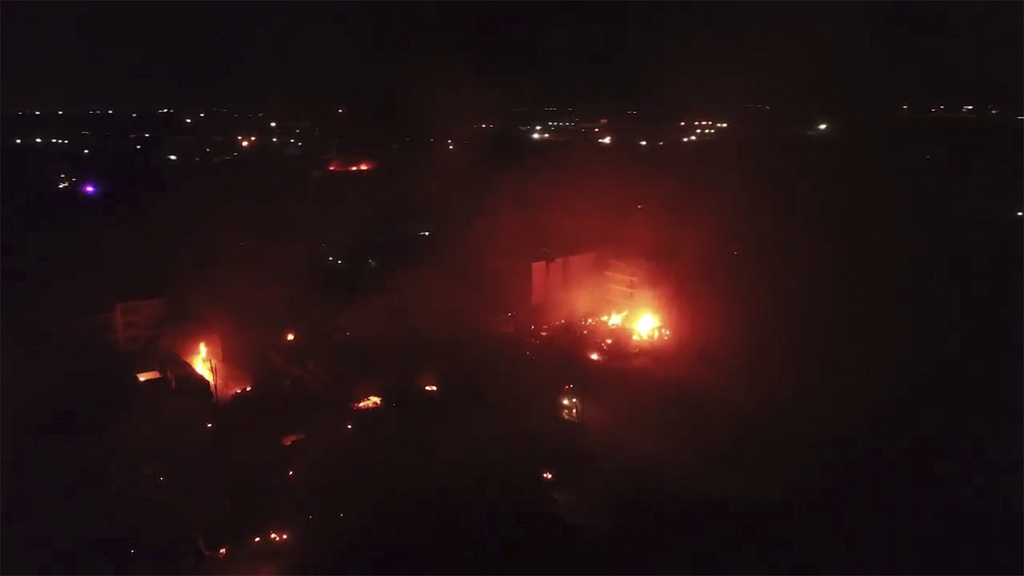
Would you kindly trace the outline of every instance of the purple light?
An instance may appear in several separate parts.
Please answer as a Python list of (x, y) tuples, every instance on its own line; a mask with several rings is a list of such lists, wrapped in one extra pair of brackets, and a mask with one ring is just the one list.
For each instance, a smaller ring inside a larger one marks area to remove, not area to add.
[(94, 195), (96, 192), (96, 187), (91, 183), (87, 183), (83, 185), (82, 190), (86, 195)]

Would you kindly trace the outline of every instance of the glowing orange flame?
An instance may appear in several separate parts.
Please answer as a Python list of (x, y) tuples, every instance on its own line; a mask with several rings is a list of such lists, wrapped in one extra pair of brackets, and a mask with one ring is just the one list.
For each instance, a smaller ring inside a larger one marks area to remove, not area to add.
[(598, 352), (593, 352), (588, 355), (589, 356), (587, 357), (594, 361), (599, 361), (601, 358), (600, 354), (596, 353)]
[(358, 410), (367, 409), (371, 409), (376, 408), (380, 406), (382, 402), (382, 398), (375, 396), (368, 396), (368, 397), (357, 403), (353, 405), (353, 408)]
[(205, 342), (200, 342), (197, 355), (193, 357), (192, 366), (196, 372), (212, 384), (214, 380), (212, 361), (208, 356), (208, 350)]

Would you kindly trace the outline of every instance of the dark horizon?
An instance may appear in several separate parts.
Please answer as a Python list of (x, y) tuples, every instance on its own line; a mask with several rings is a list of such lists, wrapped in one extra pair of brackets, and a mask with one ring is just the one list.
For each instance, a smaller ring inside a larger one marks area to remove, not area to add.
[(1014, 3), (943, 4), (889, 3), (809, 5), (715, 4), (588, 4), (552, 3), (521, 5), (454, 3), (426, 4), (292, 4), (284, 15), (272, 3), (239, 8), (238, 4), (99, 3), (59, 5), (7, 2), (3, 10), (3, 109), (73, 106), (251, 106), (277, 109), (393, 107), (404, 115), (443, 116), (471, 109), (483, 115), (523, 106), (577, 106), (589, 103), (673, 112), (716, 105), (767, 104), (838, 112), (888, 108), (902, 102), (1020, 106), (1024, 63), (1021, 39), (1024, 8)]

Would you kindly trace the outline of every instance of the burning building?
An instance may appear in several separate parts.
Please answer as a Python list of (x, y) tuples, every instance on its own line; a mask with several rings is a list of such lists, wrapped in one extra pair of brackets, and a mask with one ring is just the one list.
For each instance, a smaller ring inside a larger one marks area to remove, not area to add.
[(607, 257), (594, 253), (588, 253), (532, 263), (532, 301), (533, 306), (534, 332), (537, 337), (560, 339), (567, 336), (584, 345), (586, 357), (595, 362), (603, 361), (609, 356), (661, 347), (670, 337), (670, 330), (666, 323), (673, 315), (664, 283), (654, 262)]
[(667, 305), (663, 284), (653, 263), (645, 260), (629, 260), (606, 257), (594, 252), (586, 253), (533, 262), (531, 270), (531, 303), (534, 318), (541, 323), (608, 315), (617, 310), (665, 310)]

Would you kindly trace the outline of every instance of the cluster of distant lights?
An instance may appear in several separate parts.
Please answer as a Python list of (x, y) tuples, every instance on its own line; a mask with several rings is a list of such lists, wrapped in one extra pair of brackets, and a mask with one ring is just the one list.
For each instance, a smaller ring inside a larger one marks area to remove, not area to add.
[[(244, 139), (241, 135), (237, 137), (242, 147), (248, 147), (256, 141), (256, 136), (251, 136)], [(71, 142), (66, 139), (50, 139), (49, 142), (56, 144), (68, 144)], [(165, 108), (155, 111), (159, 114), (173, 113), (175, 109)], [(29, 143), (29, 139), (15, 138), (14, 143), (19, 145), (25, 143)], [(30, 114), (35, 115), (41, 115), (42, 111), (37, 111), (29, 112), (19, 111), (18, 115)], [(178, 156), (174, 154), (169, 154), (165, 157), (170, 161), (178, 161)], [(289, 138), (288, 142), (302, 147), (303, 142), (298, 142), (293, 138)], [(33, 141), (38, 144), (42, 144), (46, 141), (41, 137), (36, 137)], [(103, 114), (104, 110), (89, 110), (88, 114)], [(272, 121), (268, 124), (272, 128), (277, 128), (277, 122)], [(192, 118), (185, 118), (185, 123), (190, 125), (193, 121)], [(88, 155), (91, 150), (83, 148), (82, 153)], [(91, 194), (95, 192), (95, 188), (91, 192), (83, 189), (83, 192)], [(197, 116), (205, 118), (205, 113), (200, 112)], [(114, 110), (107, 110), (105, 114), (113, 114)], [(59, 109), (56, 113), (61, 115), (65, 112)], [(272, 142), (278, 142), (278, 137), (273, 137)], [(143, 147), (138, 144), (134, 146), (137, 150)], [(301, 133), (301, 130), (296, 128), (295, 133)], [(151, 135), (147, 133), (144, 136), (148, 138)], [(449, 141), (449, 148), (452, 149), (453, 147)], [(342, 114), (342, 108), (337, 111)], [(134, 112), (133, 117), (138, 116)], [(262, 113), (258, 116), (265, 116)], [(83, 132), (83, 134), (88, 134), (88, 132)], [(68, 186), (58, 186), (63, 188)], [(211, 151), (207, 148), (207, 152)]]
[[(702, 121), (695, 121), (691, 123), (695, 127), (699, 126), (702, 128), (694, 128), (694, 134), (683, 137), (682, 141), (685, 143), (695, 141), (698, 139), (698, 135), (708, 135), (715, 134), (718, 128), (728, 128), (728, 123), (724, 122)], [(680, 126), (685, 127), (688, 123), (684, 121), (679, 124)]]
[[(976, 106), (972, 104), (964, 104), (959, 107), (959, 113), (967, 113), (974, 114)], [(930, 107), (929, 108), (929, 113), (946, 112), (948, 107), (944, 105), (935, 105)], [(987, 107), (989, 114), (999, 114), (999, 110), (991, 105)], [(900, 108), (905, 111), (909, 110), (910, 106), (907, 104), (903, 104)], [(955, 110), (955, 107), (950, 107), (950, 110)], [(1019, 115), (1018, 118), (1022, 118)]]
[[(51, 143), (64, 144), (68, 144), (70, 140), (62, 139), (50, 139), (49, 142)], [(44, 139), (40, 137), (36, 137), (33, 141), (38, 144), (44, 143)], [(15, 144), (22, 144), (24, 139), (19, 138), (14, 139)]]
[[(722, 128), (728, 127), (728, 124), (724, 122), (698, 121), (692, 123), (693, 126), (711, 126), (715, 127)], [(683, 121), (685, 122), (680, 122), (680, 126), (687, 126), (687, 122)]]
[[(95, 196), (99, 191), (98, 186), (92, 182), (85, 182), (77, 189), (83, 194), (89, 196)], [(60, 177), (62, 181), (58, 183), (57, 189), (64, 189), (71, 188), (73, 184), (78, 180), (74, 177), (67, 178), (66, 174), (61, 174)]]

